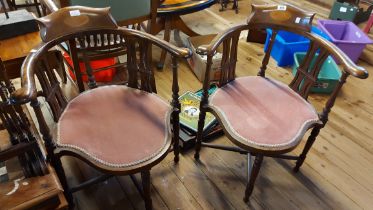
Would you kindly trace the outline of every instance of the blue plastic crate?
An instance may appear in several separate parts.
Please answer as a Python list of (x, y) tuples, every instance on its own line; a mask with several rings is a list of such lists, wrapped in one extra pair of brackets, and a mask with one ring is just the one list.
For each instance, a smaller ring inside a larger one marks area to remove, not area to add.
[[(272, 58), (277, 61), (278, 66), (289, 66), (294, 64), (294, 53), (299, 52), (305, 52), (308, 50), (310, 42), (309, 39), (306, 38), (297, 34), (285, 31), (279, 31), (276, 37), (276, 39), (272, 49), (271, 54)], [(326, 34), (316, 27), (312, 26), (311, 32), (319, 35), (330, 41), (330, 38)], [(267, 28), (267, 37), (264, 48), (266, 52), (269, 44), (269, 40), (272, 34), (272, 30)]]

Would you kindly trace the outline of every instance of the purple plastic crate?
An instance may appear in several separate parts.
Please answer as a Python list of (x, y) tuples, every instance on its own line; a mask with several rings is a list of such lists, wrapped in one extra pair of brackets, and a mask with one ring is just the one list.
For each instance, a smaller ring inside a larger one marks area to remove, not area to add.
[(352, 61), (357, 62), (363, 50), (367, 44), (371, 44), (373, 43), (371, 39), (353, 23), (349, 21), (324, 20), (323, 20), (318, 20), (318, 27), (330, 37), (331, 41), (345, 53)]

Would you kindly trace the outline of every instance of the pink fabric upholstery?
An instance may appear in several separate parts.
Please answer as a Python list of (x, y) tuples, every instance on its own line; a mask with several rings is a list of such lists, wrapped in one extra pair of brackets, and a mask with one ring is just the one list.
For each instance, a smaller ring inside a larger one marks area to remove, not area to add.
[(155, 95), (134, 89), (122, 86), (105, 86), (88, 91), (78, 96), (70, 102), (60, 119), (57, 129), (58, 146), (72, 148), (82, 152), (99, 162), (106, 165), (116, 167), (121, 167), (134, 165), (150, 159), (156, 155), (165, 147), (166, 141), (170, 136), (169, 122), (171, 107), (164, 101)]
[(287, 86), (279, 82), (260, 77), (242, 77), (235, 80), (229, 84), (217, 90), (210, 98), (210, 106), (228, 126), (227, 130), (232, 136), (236, 137), (239, 142), (250, 147), (263, 150), (285, 150), (294, 146), (300, 141), (307, 129), (319, 121), (318, 115), (311, 105)]

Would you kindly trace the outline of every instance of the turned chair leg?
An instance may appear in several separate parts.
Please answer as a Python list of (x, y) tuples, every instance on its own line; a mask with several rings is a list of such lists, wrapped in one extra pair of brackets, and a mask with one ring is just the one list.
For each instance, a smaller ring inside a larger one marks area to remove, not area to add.
[(310, 135), (302, 152), (299, 156), (297, 162), (296, 160), (296, 165), (293, 170), (294, 172), (298, 172), (303, 163), (305, 159), (307, 154), (315, 141), (319, 133), (321, 128), (319, 127), (314, 127)]
[(174, 147), (173, 145), (174, 149), (174, 162), (177, 163), (179, 162), (179, 152), (180, 154), (179, 140), (177, 136), (179, 135), (176, 136), (176, 132), (174, 135), (175, 135), (174, 140)]
[(69, 188), (64, 170), (62, 166), (61, 157), (57, 157), (56, 156), (52, 157), (52, 164), (54, 168), (62, 186), (64, 191), (64, 194), (69, 206), (69, 209), (74, 209), (75, 205), (72, 193), (71, 193)]
[(141, 172), (142, 185), (143, 189), (143, 193), (144, 197), (145, 205), (146, 210), (151, 210), (152, 208), (152, 204), (150, 188), (151, 187), (150, 174), (150, 170), (146, 170), (146, 171)]
[(195, 151), (194, 158), (198, 160), (200, 156), (201, 145), (203, 136), (203, 131), (206, 114), (206, 111), (202, 110), (199, 116), (198, 127), (196, 142), (195, 147)]
[(263, 155), (257, 154), (254, 161), (252, 168), (252, 170), (250, 175), (250, 179), (246, 187), (245, 193), (244, 202), (248, 202), (251, 195), (253, 191), (255, 182), (259, 172), (263, 159)]

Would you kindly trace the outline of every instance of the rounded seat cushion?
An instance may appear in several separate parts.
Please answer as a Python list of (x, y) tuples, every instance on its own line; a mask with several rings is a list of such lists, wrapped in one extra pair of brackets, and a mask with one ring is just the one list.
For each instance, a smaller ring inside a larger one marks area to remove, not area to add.
[(66, 148), (76, 150), (102, 164), (113, 167), (123, 167), (132, 166), (147, 161), (165, 151), (165, 147), (171, 135), (169, 126), (170, 122), (170, 118), (171, 106), (154, 94), (123, 86), (105, 86), (84, 92), (72, 100), (66, 108), (59, 121), (57, 129), (57, 146), (61, 148)]
[(210, 108), (217, 114), (219, 118), (225, 125), (226, 130), (233, 139), (239, 142), (241, 145), (251, 148), (268, 151), (282, 151), (290, 149), (297, 145), (304, 135), (305, 132), (316, 123), (320, 122), (317, 114), (313, 107), (305, 100), (290, 88), (282, 83), (267, 78), (259, 77), (241, 77), (218, 89), (210, 98)]

